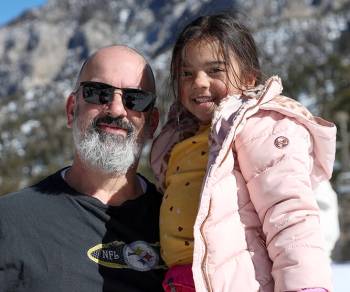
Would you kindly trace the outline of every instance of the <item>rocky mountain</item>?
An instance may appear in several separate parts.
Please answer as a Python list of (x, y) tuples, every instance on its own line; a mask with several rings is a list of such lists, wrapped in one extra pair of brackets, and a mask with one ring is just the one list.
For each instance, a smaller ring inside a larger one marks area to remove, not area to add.
[(49, 0), (43, 7), (28, 11), (12, 22), (0, 29), (0, 53), (1, 63), (0, 74), (1, 78), (0, 95), (6, 96), (40, 87), (51, 86), (54, 81), (61, 92), (67, 90), (83, 59), (97, 48), (114, 43), (125, 43), (139, 50), (149, 58), (156, 69), (160, 71), (166, 68), (170, 48), (181, 25), (198, 14), (230, 9), (240, 12), (240, 16), (249, 22), (266, 60), (283, 73), (292, 60), (306, 57), (321, 64), (329, 54), (333, 52), (337, 39), (349, 29), (349, 0), (292, 0), (235, 1), (225, 0), (189, 0), (185, 1), (173, 0), (128, 0), (124, 1), (112, 0)]
[[(302, 97), (314, 111), (320, 111), (320, 99), (331, 99), (337, 87), (332, 72), (328, 72), (328, 76), (315, 77), (309, 65), (328, 68), (331, 56), (338, 56), (334, 62), (339, 62), (338, 66), (345, 67), (349, 64), (350, 0), (292, 0), (249, 0), (189, 0), (185, 1), (173, 0), (49, 0), (46, 4), (39, 8), (29, 10), (10, 23), (0, 28), (0, 119), (1, 131), (0, 142), (1, 165), (3, 170), (13, 160), (18, 161), (19, 168), (15, 168), (16, 177), (15, 181), (24, 181), (15, 187), (27, 184), (29, 179), (47, 171), (50, 165), (60, 164), (71, 157), (70, 151), (65, 150), (66, 139), (56, 148), (63, 151), (43, 162), (41, 151), (37, 151), (38, 141), (46, 150), (55, 139), (55, 131), (60, 129), (65, 133), (64, 127), (65, 121), (61, 114), (63, 101), (71, 89), (76, 75), (84, 59), (99, 47), (117, 43), (123, 43), (135, 48), (147, 56), (156, 72), (159, 87), (163, 89), (166, 82), (169, 54), (177, 32), (189, 20), (199, 14), (228, 10), (236, 11), (238, 17), (244, 20), (253, 31), (261, 52), (263, 67), (268, 74), (279, 74), (286, 80), (285, 88), (290, 90), (296, 98)], [(299, 80), (305, 67), (309, 68), (310, 76), (306, 79)], [(3, 190), (4, 173), (10, 173), (8, 169), (0, 172), (0, 189)], [(167, 91), (162, 91), (160, 104), (167, 104)], [(34, 150), (29, 170), (27, 157)], [(340, 87), (349, 84), (341, 80), (336, 80)], [(297, 83), (289, 82), (290, 76), (297, 79)]]
[[(335, 91), (344, 87), (348, 89), (349, 82), (344, 80), (344, 72), (338, 76), (333, 72), (334, 62), (346, 71), (349, 65), (350, 0), (248, 0), (167, 0), (49, 0), (46, 4), (39, 8), (28, 10), (15, 20), (0, 28), (0, 124), (1, 128), (0, 141), (0, 193), (25, 185), (38, 175), (46, 173), (51, 166), (55, 167), (70, 159), (71, 151), (67, 150), (67, 142), (63, 109), (63, 101), (71, 89), (76, 75), (84, 59), (99, 47), (117, 43), (123, 43), (135, 48), (147, 56), (156, 72), (159, 88), (164, 89), (166, 82), (169, 54), (177, 32), (187, 21), (199, 14), (228, 10), (236, 11), (238, 17), (244, 20), (253, 31), (261, 52), (263, 67), (268, 74), (280, 74), (285, 81), (285, 87), (297, 98), (302, 98), (315, 111), (322, 111), (322, 105), (334, 96)], [(43, 159), (42, 151), (53, 148), (51, 144), (58, 140), (63, 142), (57, 142), (57, 154)], [(167, 105), (167, 92), (161, 90), (160, 105)], [(11, 173), (15, 174), (14, 182), (4, 178)], [(302, 74), (306, 67), (310, 75), (305, 78)], [(56, 139), (57, 131), (64, 133), (60, 139)], [(322, 76), (316, 76), (314, 71), (321, 69)], [(7, 168), (10, 164), (14, 172)]]
[[(64, 100), (72, 88), (75, 78), (84, 59), (99, 47), (117, 43), (127, 44), (143, 53), (148, 59), (155, 70), (159, 89), (159, 106), (165, 110), (169, 100), (167, 81), (170, 50), (178, 32), (185, 23), (200, 14), (231, 10), (251, 28), (261, 53), (261, 60), (267, 76), (273, 73), (281, 75), (287, 93), (302, 101), (313, 111), (333, 120), (338, 109), (350, 113), (350, 0), (162, 0), (49, 0), (42, 7), (29, 10), (0, 29), (0, 194), (15, 190), (31, 183), (69, 163), (72, 156), (71, 133), (65, 127)], [(341, 168), (341, 160), (337, 165)]]

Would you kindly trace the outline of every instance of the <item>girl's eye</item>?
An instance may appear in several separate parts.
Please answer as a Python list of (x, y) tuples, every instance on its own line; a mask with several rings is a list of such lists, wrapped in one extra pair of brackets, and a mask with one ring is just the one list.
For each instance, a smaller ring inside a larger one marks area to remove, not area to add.
[(180, 75), (182, 77), (188, 77), (192, 76), (192, 73), (189, 71), (182, 71)]
[(226, 72), (225, 68), (219, 67), (214, 67), (209, 69), (209, 73), (213, 74), (218, 73)]

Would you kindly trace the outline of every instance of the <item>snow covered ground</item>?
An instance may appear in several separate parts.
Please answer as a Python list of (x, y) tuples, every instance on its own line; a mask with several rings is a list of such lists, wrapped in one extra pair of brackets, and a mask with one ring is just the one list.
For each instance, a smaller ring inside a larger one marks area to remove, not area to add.
[(350, 292), (350, 262), (342, 264), (338, 263), (333, 263), (332, 265), (333, 279), (334, 288), (334, 292)]

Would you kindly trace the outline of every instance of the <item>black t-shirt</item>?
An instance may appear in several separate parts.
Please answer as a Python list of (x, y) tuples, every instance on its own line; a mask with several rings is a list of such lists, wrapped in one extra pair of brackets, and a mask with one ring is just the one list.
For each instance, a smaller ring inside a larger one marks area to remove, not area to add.
[(68, 186), (62, 178), (59, 171), (33, 186), (0, 198), (0, 291), (13, 292), (23, 291), (44, 292), (54, 292), (58, 291), (71, 292), (80, 291), (103, 292), (151, 292), (162, 291), (161, 283), (165, 270), (159, 255), (159, 233), (158, 222), (161, 197), (152, 184), (147, 182), (147, 192), (134, 200), (130, 200), (117, 207), (108, 206), (96, 199), (77, 192)]

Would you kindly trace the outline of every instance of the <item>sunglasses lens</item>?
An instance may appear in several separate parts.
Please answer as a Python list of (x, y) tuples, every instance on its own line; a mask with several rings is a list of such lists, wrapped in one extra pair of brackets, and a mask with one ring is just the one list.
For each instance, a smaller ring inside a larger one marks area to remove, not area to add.
[(144, 112), (149, 110), (154, 104), (155, 100), (155, 96), (151, 93), (135, 89), (124, 89), (123, 99), (124, 105), (127, 108), (134, 111)]
[(95, 83), (85, 83), (87, 84), (82, 84), (83, 88), (83, 97), (86, 102), (94, 104), (105, 104), (111, 102), (113, 99), (114, 92), (114, 88), (105, 86)]

